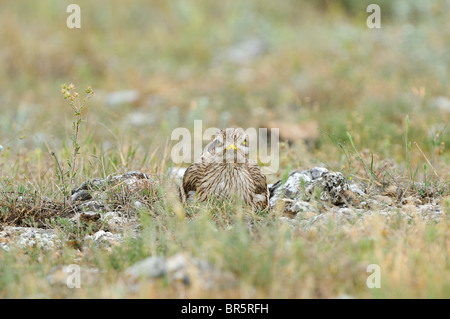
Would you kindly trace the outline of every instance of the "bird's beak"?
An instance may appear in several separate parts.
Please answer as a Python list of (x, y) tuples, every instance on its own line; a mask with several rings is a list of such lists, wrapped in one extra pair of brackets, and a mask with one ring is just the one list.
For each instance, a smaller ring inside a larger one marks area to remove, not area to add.
[(229, 145), (226, 149), (226, 151), (233, 149), (234, 151), (234, 153), (236, 153), (238, 149), (234, 144)]

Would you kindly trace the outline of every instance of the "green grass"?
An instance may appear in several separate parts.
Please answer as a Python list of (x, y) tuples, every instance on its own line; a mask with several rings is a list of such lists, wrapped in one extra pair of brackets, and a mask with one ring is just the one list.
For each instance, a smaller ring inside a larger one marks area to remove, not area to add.
[[(125, 289), (124, 270), (135, 262), (152, 255), (170, 255), (187, 250), (195, 256), (209, 261), (235, 274), (240, 280), (237, 288), (233, 291), (218, 291), (212, 296), (219, 297), (316, 298), (331, 298), (346, 293), (360, 298), (383, 297), (415, 297), (424, 298), (448, 295), (448, 266), (445, 255), (438, 249), (448, 241), (447, 225), (428, 225), (419, 221), (412, 230), (403, 219), (392, 225), (387, 224), (379, 218), (373, 218), (365, 223), (342, 229), (331, 223), (315, 232), (292, 231), (284, 224), (271, 217), (246, 216), (254, 223), (253, 234), (248, 233), (242, 214), (229, 214), (229, 222), (225, 224), (220, 220), (212, 220), (209, 210), (203, 210), (192, 220), (180, 219), (170, 213), (144, 221), (143, 235), (137, 239), (128, 238), (120, 245), (108, 250), (93, 245), (80, 253), (67, 247), (56, 253), (29, 249), (0, 252), (3, 261), (1, 271), (2, 295), (10, 297), (121, 297), (134, 296)], [(101, 283), (82, 283), (82, 289), (71, 289), (49, 286), (45, 277), (53, 266), (75, 263), (87, 268), (99, 268), (104, 271), (97, 280)], [(365, 268), (372, 263), (380, 264), (382, 271), (381, 289), (367, 289), (365, 282), (368, 275)], [(137, 293), (141, 297), (180, 297), (182, 292), (174, 292), (167, 288), (152, 292), (148, 287)], [(188, 297), (203, 297), (206, 292), (187, 289)]]

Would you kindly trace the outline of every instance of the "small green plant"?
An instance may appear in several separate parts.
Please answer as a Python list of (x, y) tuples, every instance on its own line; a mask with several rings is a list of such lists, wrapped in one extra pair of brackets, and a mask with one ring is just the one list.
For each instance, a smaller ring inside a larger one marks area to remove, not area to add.
[[(85, 93), (85, 97), (81, 98), (79, 93), (75, 90), (75, 86), (72, 84), (69, 85), (63, 84), (61, 89), (61, 93), (72, 109), (75, 118), (72, 124), (72, 133), (71, 138), (73, 150), (72, 157), (67, 159), (68, 171), (64, 173), (56, 155), (52, 151), (58, 170), (58, 174), (60, 178), (60, 181), (63, 185), (63, 192), (66, 197), (68, 194), (68, 189), (73, 187), (73, 183), (76, 175), (76, 166), (77, 162), (76, 160), (80, 150), (79, 137), (80, 128), (82, 121), (82, 112), (87, 106), (88, 101), (94, 94), (94, 92), (90, 86), (87, 86)], [(68, 184), (65, 183), (64, 175), (67, 175), (68, 179)]]
[(415, 189), (415, 182), (414, 182), (419, 168), (418, 164), (414, 172), (412, 171), (411, 162), (411, 143), (408, 139), (409, 127), (409, 117), (407, 114), (405, 121), (405, 158), (406, 168), (412, 185)]
[(347, 131), (347, 137), (348, 137), (354, 152), (356, 156), (360, 161), (363, 165), (368, 175), (370, 176), (371, 184), (374, 183), (374, 179), (376, 181), (378, 185), (382, 185), (380, 181), (376, 175), (375, 176), (373, 165), (373, 154), (372, 152), (371, 160), (370, 169), (367, 165), (364, 160), (359, 153), (356, 148), (353, 141), (351, 134)]
[(341, 149), (347, 161), (347, 176), (350, 180), (351, 178), (351, 176), (350, 176), (352, 161), (350, 156), (350, 152), (347, 145), (346, 146), (345, 142), (342, 143), (337, 140), (334, 136), (327, 132), (323, 130), (319, 130), (322, 132), (327, 135), (329, 139)]
[[(411, 163), (411, 153), (412, 143), (408, 140), (409, 128), (409, 118), (410, 117), (406, 116), (405, 123), (405, 154), (406, 168), (409, 176), (410, 182), (414, 190), (422, 196), (426, 196), (430, 191), (434, 191), (440, 194), (444, 194), (447, 190), (448, 181), (442, 181), (439, 176), (432, 164), (421, 148), (416, 141), (413, 142), (422, 155), (426, 162), (423, 165), (423, 186), (419, 187), (416, 184), (417, 174), (422, 163), (418, 162), (416, 167), (414, 171), (413, 171)], [(432, 173), (428, 173), (428, 168), (427, 163), (432, 170)], [(435, 189), (433, 189), (433, 184), (438, 187)]]

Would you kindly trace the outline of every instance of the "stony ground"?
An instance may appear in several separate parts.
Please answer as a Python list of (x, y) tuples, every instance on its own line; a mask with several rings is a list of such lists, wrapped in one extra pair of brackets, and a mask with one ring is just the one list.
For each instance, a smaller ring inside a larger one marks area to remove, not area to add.
[[(120, 247), (127, 240), (145, 237), (146, 228), (141, 225), (143, 211), (151, 216), (159, 213), (153, 207), (170, 195), (159, 191), (159, 180), (143, 172), (132, 171), (122, 175), (109, 176), (105, 179), (96, 178), (86, 181), (73, 190), (62, 211), (54, 210), (62, 203), (53, 203), (49, 200), (40, 199), (40, 210), (12, 219), (6, 214), (0, 230), (0, 248), (7, 252), (31, 249), (35, 251), (58, 252), (69, 246), (77, 252), (80, 258), (93, 247), (110, 252), (112, 247)], [(386, 225), (395, 220), (402, 220), (413, 229), (416, 222), (448, 225), (448, 216), (443, 205), (449, 205), (448, 195), (422, 198), (409, 194), (407, 190), (393, 187), (383, 191), (376, 189), (369, 190), (365, 184), (346, 180), (341, 172), (332, 172), (322, 166), (306, 170), (294, 170), (284, 179), (268, 185), (270, 192), (270, 211), (262, 213), (262, 219), (277, 219), (279, 227), (288, 226), (289, 232), (307, 234), (313, 238), (333, 225), (339, 230), (363, 231), (365, 225), (373, 223), (372, 227), (378, 227), (375, 221), (383, 220)], [(135, 294), (157, 280), (163, 280), (177, 290), (195, 287), (201, 291), (231, 291), (239, 286), (239, 276), (230, 271), (193, 256), (188, 251), (166, 256), (162, 255), (150, 256), (123, 269), (120, 273), (125, 294)], [(60, 264), (49, 268), (44, 276), (49, 286), (62, 287), (67, 286), (71, 265)], [(98, 283), (98, 276), (107, 271), (100, 268), (82, 267), (83, 285), (93, 285)], [(180, 184), (185, 168), (169, 170), (171, 190), (175, 191)], [(21, 196), (16, 199), (14, 209), (22, 212), (33, 205), (28, 198)], [(246, 232), (253, 234), (255, 220), (247, 218), (245, 224)], [(193, 214), (184, 221), (194, 220), (198, 217)], [(84, 235), (75, 234), (81, 229)], [(189, 203), (184, 213), (189, 212)], [(31, 220), (34, 227), (28, 226)], [(233, 227), (232, 222), (226, 227)]]

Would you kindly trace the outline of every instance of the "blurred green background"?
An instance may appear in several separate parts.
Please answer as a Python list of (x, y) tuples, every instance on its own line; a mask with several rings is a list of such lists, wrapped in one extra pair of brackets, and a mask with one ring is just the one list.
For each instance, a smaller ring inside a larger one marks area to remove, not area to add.
[[(313, 142), (307, 153), (301, 146), (292, 154), (290, 166), (307, 166), (315, 162), (322, 162), (339, 169), (345, 162), (337, 143), (347, 141), (346, 132), (350, 131), (358, 148), (368, 149), (381, 157), (404, 161), (405, 116), (410, 118), (410, 139), (418, 143), (438, 169), (448, 170), (450, 136), (444, 129), (449, 119), (450, 1), (414, 1), (410, 0), (376, 1), (381, 7), (381, 29), (369, 29), (366, 24), (368, 1), (346, 0), (288, 1), (76, 1), (81, 8), (81, 29), (68, 29), (66, 7), (74, 1), (0, 1), (0, 144), (5, 147), (0, 164), (3, 175), (8, 175), (8, 162), (15, 162), (20, 158), (33, 161), (33, 154), (62, 149), (69, 144), (73, 118), (72, 111), (60, 94), (62, 83), (73, 83), (81, 90), (90, 84), (96, 93), (83, 116), (82, 145), (89, 145), (84, 153), (114, 155), (119, 148), (148, 154), (157, 149), (163, 150), (173, 129), (180, 126), (192, 129), (194, 120), (203, 120), (204, 126), (267, 127), (271, 121), (302, 131)], [(135, 163), (121, 161), (122, 165), (138, 169), (146, 166), (145, 156)], [(312, 131), (305, 123), (317, 124), (319, 130)]]

